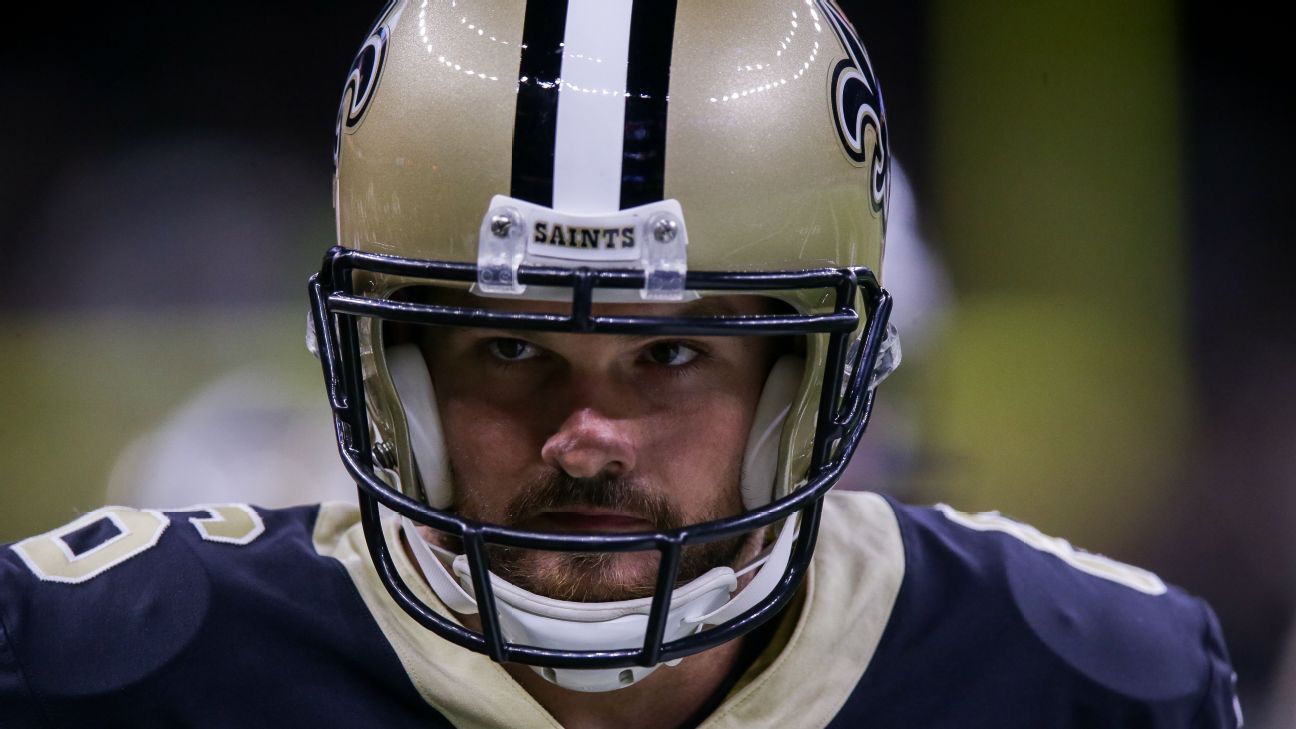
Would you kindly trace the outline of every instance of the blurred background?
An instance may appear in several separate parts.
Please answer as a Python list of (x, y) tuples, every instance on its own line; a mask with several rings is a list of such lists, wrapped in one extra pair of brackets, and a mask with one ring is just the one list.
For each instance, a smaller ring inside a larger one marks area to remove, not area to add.
[[(1296, 396), (1295, 255), (1286, 235), (1294, 164), (1284, 26), (1261, 15), (1169, 2), (842, 2), (868, 47), (885, 91), (894, 155), (900, 164), (884, 281), (896, 296), (907, 361), (891, 382), (846, 485), (890, 491), (914, 502), (944, 501), (964, 510), (997, 509), (1088, 549), (1150, 568), (1212, 602), (1226, 630), (1250, 727), (1296, 727)], [(199, 501), (247, 500), (268, 505), (351, 497), (352, 488), (337, 463), (317, 364), (304, 350), (305, 282), (333, 237), (330, 184), (333, 123), (345, 72), (381, 3), (288, 2), (84, 4), (16, 22), (2, 54), (7, 83), (0, 106), (8, 133), (0, 174), (0, 261), (0, 543), (44, 531), (108, 501), (171, 508)]]

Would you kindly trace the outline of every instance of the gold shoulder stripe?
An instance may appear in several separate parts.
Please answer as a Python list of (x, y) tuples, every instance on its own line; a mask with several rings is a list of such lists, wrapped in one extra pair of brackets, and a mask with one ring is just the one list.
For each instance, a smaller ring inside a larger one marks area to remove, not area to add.
[[(904, 574), (904, 553), (896, 516), (885, 500), (876, 494), (853, 492), (831, 492), (827, 498), (817, 547), (804, 590), (804, 605), (788, 643), (763, 673), (729, 697), (699, 729), (772, 729), (786, 727), (824, 727), (836, 716), (870, 663), (892, 611)], [(805, 691), (807, 676), (814, 676), (815, 691)]]

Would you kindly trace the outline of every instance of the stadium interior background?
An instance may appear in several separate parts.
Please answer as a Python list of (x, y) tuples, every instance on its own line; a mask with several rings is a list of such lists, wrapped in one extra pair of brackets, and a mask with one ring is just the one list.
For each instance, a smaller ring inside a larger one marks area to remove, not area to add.
[[(1249, 727), (1296, 727), (1296, 328), (1295, 257), (1290, 237), (1293, 152), (1286, 27), (1263, 15), (1164, 0), (987, 4), (842, 2), (868, 47), (884, 89), (894, 154), (909, 184), (894, 203), (885, 282), (896, 293), (907, 362), (883, 390), (881, 410), (843, 486), (886, 490), (914, 502), (946, 501), (963, 510), (997, 509), (1096, 552), (1140, 564), (1210, 600), (1221, 618), (1237, 668)], [(76, 4), (11, 21), (11, 40), (0, 50), (5, 74), (0, 258), (0, 543), (51, 528), (107, 501), (162, 507), (236, 499), (269, 505), (351, 496), (335, 459), (318, 367), (304, 349), (305, 280), (333, 239), (330, 187), (333, 124), (344, 75), (380, 3), (290, 2)]]

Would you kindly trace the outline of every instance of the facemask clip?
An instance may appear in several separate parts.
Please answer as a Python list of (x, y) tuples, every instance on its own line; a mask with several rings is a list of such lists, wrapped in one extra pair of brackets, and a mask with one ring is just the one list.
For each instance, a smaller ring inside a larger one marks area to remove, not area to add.
[(477, 286), (484, 292), (492, 294), (519, 295), (526, 289), (518, 280), (518, 270), (525, 258), (527, 238), (525, 221), (520, 211), (511, 206), (498, 206), (491, 209), (484, 218), (479, 238)]

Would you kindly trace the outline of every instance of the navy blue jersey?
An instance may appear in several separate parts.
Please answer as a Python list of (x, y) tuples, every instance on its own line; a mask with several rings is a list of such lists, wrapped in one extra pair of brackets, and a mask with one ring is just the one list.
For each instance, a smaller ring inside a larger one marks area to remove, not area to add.
[(963, 514), (947, 508), (916, 508), (893, 503), (905, 551), (905, 576), (887, 626), (874, 657), (832, 727), (920, 727), (1163, 727), (1232, 727), (1240, 724), (1232, 671), (1217, 620), (1205, 602), (1163, 584), (1151, 573), (1073, 549), (1069, 544), (994, 514)]
[[(436, 727), (449, 725), (418, 696), (340, 563), (317, 554), (311, 542), (318, 506), (257, 512), (264, 530), (246, 544), (211, 540), (188, 519), (212, 516), (206, 512), (170, 512), (156, 542), (81, 582), (59, 581), (61, 564), (31, 566), (12, 548), (0, 549), (0, 727), (166, 727), (341, 726)], [(124, 533), (102, 509), (103, 516), (62, 538), (73, 556), (85, 554)]]
[[(354, 510), (333, 505), (272, 511), (230, 504), (167, 513), (116, 508), (96, 511), (61, 529), (0, 549), (0, 727), (465, 726), (556, 727), (556, 722), (495, 664), (422, 630), (388, 598), (368, 563)], [(1236, 727), (1231, 673), (1217, 623), (1205, 605), (1148, 574), (1082, 552), (996, 516), (900, 506), (871, 495), (845, 494), (830, 497), (808, 588), (767, 661), (719, 706), (703, 727)], [(417, 578), (400, 550), (393, 550), (407, 582)]]

